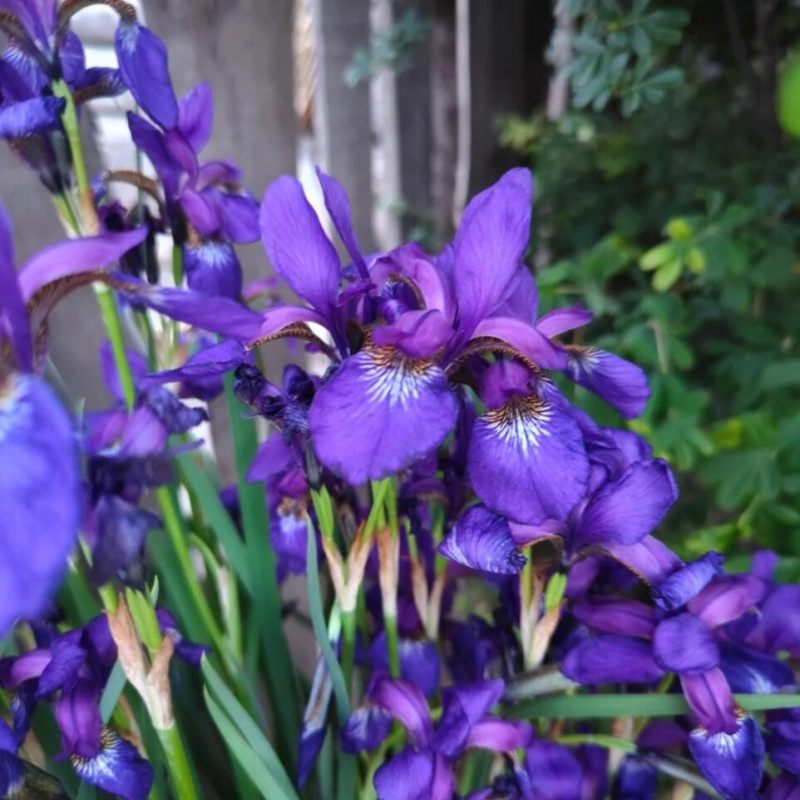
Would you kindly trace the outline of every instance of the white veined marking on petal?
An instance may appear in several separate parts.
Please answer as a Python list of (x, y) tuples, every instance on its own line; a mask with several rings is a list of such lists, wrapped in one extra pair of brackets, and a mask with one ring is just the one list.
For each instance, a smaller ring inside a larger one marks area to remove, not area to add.
[(602, 351), (593, 347), (586, 347), (575, 345), (567, 345), (565, 349), (568, 351), (568, 358), (571, 368), (575, 371), (583, 371), (587, 373), (593, 371), (602, 359)]
[(392, 348), (380, 348), (365, 353), (368, 365), (363, 375), (368, 382), (367, 397), (369, 401), (381, 403), (388, 400), (389, 407), (404, 405), (411, 400), (417, 399), (422, 391), (433, 382), (427, 372), (426, 362), (401, 355)]
[(499, 409), (491, 410), (484, 415), (489, 427), (503, 444), (519, 451), (525, 456), (537, 448), (541, 439), (551, 435), (548, 424), (552, 418), (552, 406), (537, 396), (516, 396)]
[(116, 768), (118, 767), (122, 740), (116, 733), (106, 728), (101, 735), (101, 744), (98, 754), (93, 758), (86, 758), (73, 754), (71, 762), (78, 775), (84, 780), (92, 779), (96, 783), (100, 777), (114, 777)]
[(740, 724), (739, 729), (732, 734), (727, 734), (723, 732), (716, 734), (710, 734), (699, 728), (694, 730), (691, 735), (696, 738), (704, 738), (717, 753), (723, 757), (738, 757), (740, 749), (742, 748), (742, 741), (744, 730), (744, 726)]
[(2, 442), (13, 428), (23, 426), (31, 420), (33, 413), (32, 404), (25, 394), (26, 380), (18, 376), (11, 378), (10, 383), (0, 390), (0, 442)]
[(216, 268), (228, 266), (232, 262), (234, 255), (230, 247), (222, 243), (211, 240), (202, 244), (197, 250), (198, 257), (200, 257), (206, 265), (212, 268)]

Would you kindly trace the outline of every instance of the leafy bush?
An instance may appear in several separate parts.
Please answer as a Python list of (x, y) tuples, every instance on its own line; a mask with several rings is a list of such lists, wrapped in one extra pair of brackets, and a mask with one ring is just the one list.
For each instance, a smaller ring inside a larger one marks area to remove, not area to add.
[[(751, 537), (788, 555), (800, 553), (800, 408), (797, 403), (800, 378), (798, 294), (800, 287), (800, 156), (797, 146), (776, 136), (776, 123), (756, 113), (733, 63), (732, 43), (719, 43), (715, 27), (695, 20), (675, 47), (687, 10), (633, 3), (624, 14), (617, 3), (565, 3), (574, 20), (573, 59), (566, 68), (573, 85), (573, 109), (554, 122), (541, 117), (502, 120), (501, 137), (531, 162), (538, 180), (534, 229), (544, 310), (567, 300), (584, 304), (596, 313), (593, 339), (647, 367), (652, 377), (653, 395), (644, 416), (633, 424), (679, 472), (683, 495), (671, 518), (685, 552), (694, 553), (710, 547), (733, 553), (749, 551)], [(683, 80), (667, 92), (647, 93), (633, 108), (612, 60), (635, 66), (644, 58), (641, 25), (651, 18), (669, 22), (671, 36), (650, 36), (661, 48), (654, 79), (682, 69)], [(768, 54), (749, 33), (746, 15), (733, 18), (748, 49), (748, 69), (762, 69)], [(796, 30), (797, 12), (788, 8), (769, 21), (777, 32)], [(637, 25), (624, 24), (625, 36), (615, 36), (614, 25), (636, 18)], [(784, 101), (781, 120), (792, 119), (790, 99)], [(789, 97), (791, 74), (786, 70), (782, 95)], [(585, 397), (577, 398), (598, 415), (604, 412)], [(588, 53), (595, 52), (593, 79), (589, 80)]]

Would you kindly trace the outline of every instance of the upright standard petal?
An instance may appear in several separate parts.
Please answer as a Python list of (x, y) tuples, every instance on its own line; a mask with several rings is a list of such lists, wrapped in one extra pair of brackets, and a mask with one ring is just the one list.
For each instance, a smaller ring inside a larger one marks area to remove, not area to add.
[(370, 702), (388, 712), (404, 726), (412, 737), (416, 746), (420, 748), (427, 748), (432, 730), (431, 718), (427, 700), (420, 689), (416, 686), (403, 680), (390, 678), (387, 674), (379, 673), (372, 680), (367, 690), (367, 696)]
[(345, 190), (337, 180), (317, 167), (316, 173), (322, 189), (325, 206), (336, 228), (337, 232), (361, 278), (369, 280), (369, 272), (365, 262), (352, 224), (350, 204)]
[(737, 731), (729, 733), (708, 734), (701, 730), (694, 730), (688, 740), (689, 751), (703, 774), (706, 778), (725, 800), (756, 800), (762, 779), (765, 750), (763, 739), (757, 724), (751, 716), (741, 718)]
[(293, 177), (283, 176), (268, 186), (261, 205), (260, 222), (263, 245), (274, 268), (296, 294), (311, 304), (314, 309), (327, 318), (331, 315), (338, 294), (341, 277), (339, 260), (333, 245), (325, 234), (315, 212), (305, 196), (301, 184)]
[(176, 128), (179, 120), (179, 109), (169, 75), (167, 50), (162, 40), (148, 29), (135, 21), (122, 19), (115, 33), (115, 48), (122, 77), (137, 102), (154, 121), (167, 130)]
[(459, 334), (464, 342), (470, 336), (479, 322), (491, 314), (505, 297), (510, 283), (521, 263), (529, 238), (533, 196), (533, 180), (529, 170), (518, 168), (508, 172), (493, 186), (473, 198), (466, 209), (454, 241), (455, 294), (459, 310)]
[(179, 101), (178, 123), (177, 127), (195, 152), (199, 152), (206, 144), (210, 136), (213, 122), (213, 94), (210, 86), (206, 81), (197, 85)]
[(0, 548), (3, 554), (0, 564), (0, 637), (5, 636), (17, 618), (35, 619), (44, 613), (66, 570), (68, 557), (77, 540), (81, 498), (76, 446), (70, 419), (50, 388), (42, 381), (31, 376), (13, 375), (0, 381), (0, 495), (3, 499), (3, 513), (0, 519)]
[(432, 740), (433, 748), (451, 760), (459, 757), (467, 745), (470, 733), (475, 725), (487, 715), (489, 711), (499, 700), (505, 686), (502, 680), (495, 679), (459, 686), (450, 686), (442, 690), (442, 715)]
[(582, 513), (576, 529), (573, 542), (576, 550), (593, 545), (601, 547), (609, 542), (626, 546), (634, 545), (654, 530), (677, 497), (677, 488), (669, 466), (661, 459), (633, 463), (618, 480), (607, 483), (595, 493)]
[(688, 603), (688, 609), (712, 627), (718, 627), (736, 619), (762, 599), (767, 590), (764, 582), (754, 576), (745, 574), (720, 577), (710, 583)]
[(407, 357), (392, 348), (368, 348), (345, 361), (329, 381), (318, 391), (310, 408), (310, 425), (313, 445), (321, 462), (354, 485), (389, 477), (424, 457), (441, 445), (456, 422), (457, 402), (441, 369), (432, 363)]
[(451, 560), (476, 570), (499, 574), (518, 574), (527, 560), (521, 555), (512, 536), (508, 522), (505, 518), (495, 514), (482, 504), (470, 508), (447, 535), (438, 548), (440, 553)]
[(521, 523), (536, 525), (547, 519), (563, 520), (584, 495), (589, 473), (589, 466), (580, 429), (573, 419), (546, 400), (532, 394), (526, 396), (518, 395), (499, 408), (490, 410), (475, 421), (468, 454), (468, 469), (473, 488), (481, 500), (493, 511)]
[(681, 562), (677, 555), (659, 540), (652, 536), (648, 536), (633, 545), (626, 546), (609, 543), (604, 544), (602, 551), (629, 569), (641, 579), (650, 585), (658, 584), (662, 580), (680, 566)]
[(636, 365), (614, 354), (594, 348), (569, 345), (566, 348), (568, 355), (567, 376), (574, 382), (596, 394), (614, 408), (626, 419), (631, 419), (641, 414), (650, 395), (650, 388), (644, 371)]

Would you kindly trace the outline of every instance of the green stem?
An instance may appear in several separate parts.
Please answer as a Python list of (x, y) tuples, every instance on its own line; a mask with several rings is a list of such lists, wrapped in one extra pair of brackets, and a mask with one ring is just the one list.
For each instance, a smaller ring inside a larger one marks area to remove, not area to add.
[(384, 615), (384, 622), (387, 641), (389, 668), (393, 677), (400, 677), (399, 640), (397, 617)]
[(173, 279), (176, 287), (180, 288), (182, 286), (184, 273), (183, 267), (184, 253), (183, 248), (173, 244), (172, 255), (172, 263)]
[(115, 361), (127, 407), (131, 409), (134, 405), (136, 394), (135, 384), (125, 347), (123, 331), (119, 314), (114, 298), (113, 293), (108, 287), (101, 285), (96, 288), (96, 294), (103, 321), (110, 340)]
[(342, 611), (342, 669), (348, 694), (352, 693), (353, 681), (354, 657), (356, 634), (356, 611)]
[(183, 743), (178, 728), (173, 724), (170, 728), (158, 730), (159, 739), (164, 749), (165, 759), (171, 781), (174, 797), (178, 800), (196, 800), (197, 794)]
[(89, 193), (88, 177), (81, 143), (80, 128), (77, 112), (69, 87), (62, 79), (53, 83), (53, 95), (65, 99), (65, 107), (62, 116), (62, 122), (70, 147), (79, 191), (81, 199)]

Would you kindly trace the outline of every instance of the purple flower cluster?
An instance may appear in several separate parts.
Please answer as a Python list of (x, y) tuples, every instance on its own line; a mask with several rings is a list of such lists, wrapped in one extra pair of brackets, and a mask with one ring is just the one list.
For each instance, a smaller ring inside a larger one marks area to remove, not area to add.
[[(64, 752), (82, 779), (130, 800), (147, 797), (154, 775), (134, 744), (105, 725), (98, 707), (116, 661), (124, 658), (104, 615), (71, 630), (43, 625), (71, 555), (79, 551), (93, 585), (144, 586), (146, 534), (161, 522), (146, 504), (146, 491), (173, 482), (172, 455), (199, 446), (191, 433), (209, 414), (181, 398), (208, 403), (223, 391), (224, 376), (246, 415), (263, 418), (271, 428), (247, 472), (247, 481), (263, 483), (277, 580), (307, 572), (307, 555), (324, 554), (336, 607), (329, 630), (348, 681), (354, 664), (364, 678), (347, 686), (352, 713), (340, 715), (335, 733), (342, 754), (366, 753), (377, 800), (657, 798), (662, 775), (677, 775), (728, 800), (800, 798), (800, 719), (795, 708), (751, 717), (734, 697), (796, 691), (792, 660), (800, 657), (800, 587), (774, 581), (775, 555), (758, 551), (747, 574), (728, 574), (717, 552), (686, 563), (654, 534), (678, 496), (670, 466), (631, 430), (601, 427), (570, 401), (570, 382), (600, 397), (626, 420), (641, 414), (650, 392), (642, 369), (613, 354), (573, 341), (592, 315), (578, 305), (539, 315), (537, 287), (525, 261), (535, 189), (530, 171), (514, 168), (469, 203), (453, 241), (434, 254), (411, 242), (371, 256), (362, 253), (352, 226), (346, 193), (335, 179), (317, 171), (325, 206), (347, 258), (342, 260), (297, 179), (282, 176), (267, 189), (259, 210), (233, 162), (198, 160), (212, 130), (212, 98), (204, 83), (179, 100), (172, 91), (165, 45), (118, 2), (117, 70), (85, 70), (80, 46), (67, 24), (75, 2), (57, 11), (55, 0), (0, 0), (0, 24), (11, 25), (13, 39), (0, 64), (0, 136), (9, 137), (56, 196), (70, 184), (69, 165), (56, 157), (65, 106), (54, 89), (65, 83), (74, 99), (129, 89), (144, 115), (129, 114), (130, 135), (156, 168), (158, 217), (145, 215), (144, 224), (100, 191), (92, 197), (99, 235), (57, 243), (15, 271), (9, 220), (0, 212), (0, 547), (0, 637), (19, 620), (31, 623), (27, 646), (0, 662), (0, 687), (12, 694), (13, 720), (0, 722), (0, 794), (17, 792), (25, 768), (19, 755), (35, 702), (52, 702)], [(158, 312), (169, 319), (169, 358), (104, 347), (100, 360), (114, 405), (77, 423), (44, 380), (47, 313), (71, 287), (101, 279), (137, 312)], [(624, 731), (628, 754), (620, 761), (600, 723), (519, 719), (519, 699), (598, 686), (619, 696), (619, 728), (628, 723), (627, 693), (686, 701), (669, 720), (645, 717)], [(302, 302), (251, 310), (234, 246), (260, 238), (276, 275)], [(331, 664), (320, 658), (299, 743), (299, 785), (308, 781), (333, 719)], [(286, 366), (280, 387), (267, 379), (254, 352), (285, 337), (328, 359), (323, 374), (312, 374), (307, 362)], [(152, 269), (145, 282), (132, 250), (166, 232), (175, 247), (178, 287), (162, 287)], [(159, 609), (158, 624), (179, 654), (197, 666), (203, 649), (181, 639), (170, 613)], [(478, 772), (475, 749), (491, 752), (491, 767)], [(226, 555), (201, 542), (210, 563)], [(106, 271), (124, 256), (123, 274)], [(235, 512), (237, 496), (228, 491), (225, 504)]]

